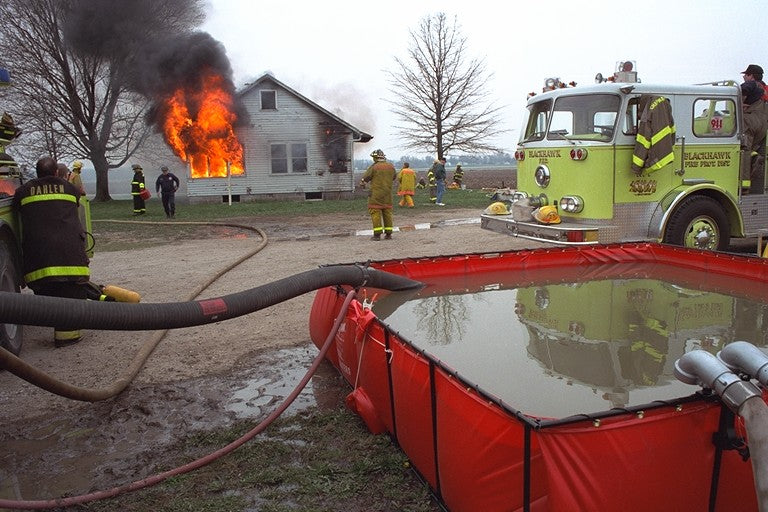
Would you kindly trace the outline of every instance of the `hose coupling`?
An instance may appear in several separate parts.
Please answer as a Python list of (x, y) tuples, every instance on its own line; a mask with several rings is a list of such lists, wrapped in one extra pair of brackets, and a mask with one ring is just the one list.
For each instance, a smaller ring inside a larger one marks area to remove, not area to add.
[(718, 359), (722, 361), (726, 366), (735, 371), (741, 372), (760, 382), (763, 386), (768, 386), (768, 356), (764, 352), (754, 345), (745, 341), (735, 341), (725, 346), (717, 355)]
[(713, 355), (703, 350), (694, 350), (685, 354), (675, 362), (674, 373), (677, 379), (688, 384), (699, 385), (713, 390), (732, 411), (738, 414), (739, 409), (747, 399), (754, 397), (760, 397), (761, 393), (757, 386), (748, 381), (744, 381), (735, 374), (721, 361)]

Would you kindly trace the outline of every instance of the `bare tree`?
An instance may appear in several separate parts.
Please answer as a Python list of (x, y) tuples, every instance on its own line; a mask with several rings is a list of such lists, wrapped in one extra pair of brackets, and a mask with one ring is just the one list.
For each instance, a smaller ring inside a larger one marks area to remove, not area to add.
[(83, 0), (4, 0), (0, 4), (0, 55), (4, 64), (11, 70), (13, 85), (1, 98), (14, 108), (14, 117), (23, 134), (14, 144), (31, 159), (46, 154), (60, 160), (72, 158), (87, 159), (93, 163), (96, 174), (96, 201), (110, 201), (108, 171), (124, 165), (151, 132), (145, 118), (151, 99), (137, 91), (137, 70), (141, 65), (137, 40), (159, 40), (160, 33), (185, 29), (202, 19), (196, 0), (129, 0), (112, 2)]
[(456, 19), (450, 24), (444, 12), (424, 17), (416, 31), (410, 31), (411, 43), (408, 50), (408, 61), (395, 57), (398, 67), (397, 71), (387, 71), (392, 92), (397, 99), (389, 101), (393, 106), (392, 111), (402, 123), (397, 128), (408, 149), (433, 151), (440, 157), (450, 152), (481, 153), (495, 153), (503, 151), (489, 142), (493, 137), (507, 131), (498, 129), (500, 108), (488, 101), (487, 84), (492, 75), (486, 72), (484, 60), (467, 60), (466, 38), (462, 36)]

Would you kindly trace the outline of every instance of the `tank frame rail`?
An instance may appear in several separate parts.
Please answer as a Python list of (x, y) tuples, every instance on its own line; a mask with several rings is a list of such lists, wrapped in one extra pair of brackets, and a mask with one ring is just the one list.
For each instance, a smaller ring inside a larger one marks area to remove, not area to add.
[[(355, 389), (346, 400), (373, 433), (389, 433), (410, 459), (413, 466), (445, 506), (458, 512), (481, 510), (627, 510), (632, 511), (663, 510), (758, 510), (751, 465), (739, 449), (743, 436), (732, 412), (713, 394), (703, 390), (691, 395), (592, 413), (556, 418), (530, 415), (495, 396), (413, 343), (357, 302), (348, 305), (346, 335), (336, 339), (337, 347), (327, 357)], [(752, 284), (741, 292), (750, 297), (766, 297), (764, 283), (768, 283), (768, 263), (765, 259), (648, 243), (627, 243), (608, 246), (553, 248), (371, 262), (372, 267), (442, 286), (440, 276), (498, 270), (511, 273), (511, 280), (529, 281), (532, 273), (545, 272), (553, 281), (563, 277), (557, 271), (594, 263), (609, 263), (606, 272), (631, 270), (616, 264), (646, 262), (663, 263), (664, 271), (679, 275), (678, 268), (705, 271), (718, 288), (733, 290), (736, 281)], [(311, 336), (316, 345), (326, 332), (329, 317), (341, 304), (340, 289), (319, 290), (310, 315)]]
[[(734, 416), (716, 395), (705, 389), (691, 395), (667, 400), (658, 400), (645, 404), (559, 418), (542, 418), (526, 414), (484, 390), (389, 327), (377, 317), (373, 319), (374, 326), (363, 327), (349, 312), (347, 319), (364, 338), (379, 339), (381, 344), (370, 345), (361, 357), (360, 367), (383, 377), (374, 391), (364, 378), (360, 385), (361, 395), (382, 397), (380, 416), (384, 418), (389, 410), (391, 426), (382, 425), (400, 446), (412, 446), (413, 419), (403, 417), (403, 399), (415, 399), (407, 407), (426, 401), (433, 405), (423, 410), (426, 416), (418, 415), (429, 427), (419, 426), (435, 433), (431, 447), (415, 457), (412, 466), (422, 480), (430, 484), (433, 494), (448, 507), (455, 506), (457, 510), (469, 510), (462, 504), (465, 500), (475, 503), (477, 496), (455, 489), (456, 482), (475, 475), (446, 469), (457, 455), (448, 455), (445, 449), (449, 444), (456, 453), (465, 450), (482, 452), (475, 442), (463, 437), (494, 438), (493, 433), (456, 430), (448, 425), (468, 421), (467, 416), (480, 423), (482, 416), (494, 423), (500, 413), (518, 424), (523, 437), (512, 444), (512, 460), (505, 454), (505, 463), (517, 469), (506, 475), (511, 500), (524, 512), (530, 512), (542, 502), (561, 502), (574, 507), (585, 506), (590, 499), (577, 490), (572, 492), (564, 489), (578, 488), (569, 479), (582, 478), (574, 468), (547, 469), (541, 458), (551, 456), (541, 448), (546, 443), (550, 448), (566, 441), (552, 441), (572, 436), (592, 438), (573, 450), (564, 449), (569, 455), (578, 459), (577, 466), (592, 475), (605, 466), (620, 467), (624, 458), (613, 453), (610, 444), (596, 438), (604, 431), (625, 443), (638, 444), (638, 438), (644, 438), (643, 425), (672, 422), (674, 417), (683, 417), (682, 423), (706, 424), (714, 429), (695, 436), (698, 441), (680, 449), (689, 455), (705, 444), (712, 452), (712, 462), (708, 467), (699, 469), (697, 478), (709, 478), (709, 494), (702, 480), (702, 496), (696, 500), (698, 504), (708, 503), (711, 511), (722, 493), (727, 501), (732, 500), (730, 480), (750, 466), (738, 449), (740, 439), (734, 437)], [(428, 380), (417, 387), (429, 396), (420, 396), (402, 392), (404, 367)], [(373, 433), (377, 420), (369, 424), (371, 414), (352, 398), (353, 392), (346, 403), (362, 417)], [(459, 414), (448, 419), (437, 403), (454, 403), (448, 409)], [(669, 449), (666, 440), (642, 450)], [(540, 482), (544, 472), (555, 489), (549, 489)], [(645, 497), (646, 503), (626, 510), (643, 510), (653, 498)], [(742, 492), (744, 504), (755, 500)], [(556, 483), (551, 482), (553, 472), (562, 476)], [(655, 465), (661, 460), (656, 456), (648, 455)], [(503, 473), (509, 469), (493, 468), (493, 473)], [(502, 442), (499, 451), (511, 449)], [(426, 367), (415, 372), (414, 365)], [(671, 442), (679, 448), (681, 440)], [(620, 498), (614, 496), (606, 499), (614, 501)], [(513, 435), (511, 426), (506, 435)], [(469, 463), (474, 467), (479, 461)]]
[[(579, 245), (586, 246), (609, 242), (605, 240), (600, 240), (602, 232), (609, 226), (589, 225), (577, 225), (572, 223), (555, 225), (544, 225), (533, 222), (516, 221), (512, 215), (493, 215), (481, 214), (481, 228), (503, 234), (535, 241), (566, 245)], [(579, 239), (584, 241), (570, 241), (569, 236)]]

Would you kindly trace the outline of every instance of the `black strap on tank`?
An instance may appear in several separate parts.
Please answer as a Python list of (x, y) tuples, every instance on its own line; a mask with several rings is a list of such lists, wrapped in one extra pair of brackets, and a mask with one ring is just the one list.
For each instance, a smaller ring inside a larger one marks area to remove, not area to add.
[(749, 449), (745, 442), (744, 438), (740, 437), (736, 432), (735, 425), (735, 415), (728, 407), (723, 404), (721, 408), (718, 431), (713, 434), (712, 441), (716, 448), (710, 490), (709, 511), (714, 512), (716, 508), (717, 493), (719, 485), (719, 479), (722, 463), (723, 450), (736, 450), (745, 462), (749, 459)]
[(397, 424), (395, 406), (392, 371), (391, 360), (391, 343), (389, 330), (385, 327), (384, 331), (385, 349), (384, 353), (385, 363), (385, 367), (387, 368), (388, 386), (392, 423), (392, 435), (399, 446), (399, 440), (397, 432)]
[(528, 423), (524, 423), (524, 455), (523, 478), (523, 512), (530, 512), (531, 502), (531, 437), (532, 428)]
[(429, 362), (429, 375), (430, 389), (431, 411), (432, 424), (433, 444), (433, 454), (435, 471), (436, 493), (442, 502), (442, 497), (439, 466), (438, 447), (438, 430), (437, 409), (436, 382), (436, 366), (430, 357)]

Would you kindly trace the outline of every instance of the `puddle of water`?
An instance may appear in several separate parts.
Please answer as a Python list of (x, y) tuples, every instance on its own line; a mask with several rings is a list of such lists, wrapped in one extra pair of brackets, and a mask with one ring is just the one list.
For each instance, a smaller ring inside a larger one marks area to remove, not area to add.
[[(130, 388), (112, 400), (86, 405), (66, 413), (37, 418), (34, 424), (11, 424), (0, 435), (0, 497), (10, 499), (46, 499), (66, 494), (80, 494), (97, 489), (105, 489), (151, 475), (168, 465), (161, 459), (165, 449), (193, 432), (230, 426), (236, 420), (253, 420), (254, 425), (275, 409), (303, 377), (317, 353), (315, 346), (286, 349), (258, 356), (249, 369), (218, 378), (210, 377), (169, 384)], [(337, 408), (349, 390), (331, 364), (325, 361), (285, 414), (293, 414), (311, 407)]]
[(509, 286), (498, 280), (483, 282), (478, 279), (470, 284), (460, 280), (439, 283), (440, 292), (429, 286), (417, 294), (394, 294), (372, 308), (378, 316), (402, 337), (458, 372), (465, 379), (517, 409), (536, 416), (556, 418), (691, 395), (696, 389), (674, 378), (674, 362), (687, 351), (700, 348), (715, 354), (731, 341), (746, 340), (763, 348), (767, 343), (768, 304), (738, 295), (689, 288), (654, 278), (608, 279), (552, 283), (548, 281)]

